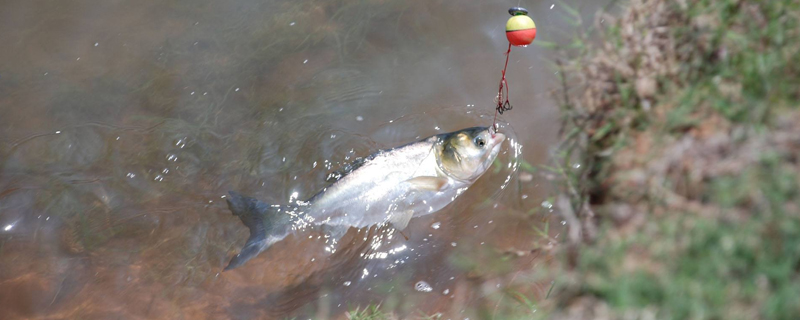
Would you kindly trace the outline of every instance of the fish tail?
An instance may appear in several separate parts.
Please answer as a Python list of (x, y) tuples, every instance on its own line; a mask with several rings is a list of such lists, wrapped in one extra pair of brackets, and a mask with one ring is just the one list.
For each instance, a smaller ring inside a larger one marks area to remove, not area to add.
[(265, 250), (273, 243), (266, 235), (275, 229), (279, 215), (278, 208), (253, 198), (243, 196), (237, 192), (229, 191), (230, 196), (226, 198), (228, 206), (233, 215), (238, 216), (245, 226), (249, 227), (250, 235), (240, 252), (234, 256), (224, 270), (230, 270), (239, 267)]

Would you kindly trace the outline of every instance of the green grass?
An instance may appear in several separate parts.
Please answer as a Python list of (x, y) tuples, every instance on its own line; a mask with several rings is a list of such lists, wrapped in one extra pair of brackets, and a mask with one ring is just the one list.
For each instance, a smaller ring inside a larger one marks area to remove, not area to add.
[(800, 237), (797, 232), (800, 224), (796, 219), (784, 219), (780, 216), (770, 219), (755, 219), (740, 223), (728, 223), (717, 220), (686, 216), (670, 216), (649, 221), (644, 232), (625, 239), (617, 239), (583, 252), (578, 269), (582, 292), (598, 297), (615, 309), (624, 310), (655, 307), (660, 318), (685, 319), (689, 318), (744, 319), (758, 318), (779, 319), (792, 319), (800, 310), (795, 302), (800, 290), (796, 269), (800, 260)]
[(380, 309), (380, 305), (373, 304), (366, 307), (357, 307), (348, 312), (347, 317), (350, 320), (389, 320), (396, 318), (389, 314), (385, 313)]

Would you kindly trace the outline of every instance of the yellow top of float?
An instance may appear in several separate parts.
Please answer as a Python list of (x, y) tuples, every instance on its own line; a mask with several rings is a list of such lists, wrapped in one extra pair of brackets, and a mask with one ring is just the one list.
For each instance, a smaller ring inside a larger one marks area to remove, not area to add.
[(506, 26), (506, 31), (508, 32), (522, 30), (531, 29), (535, 29), (536, 25), (532, 19), (526, 15), (515, 15), (508, 20)]

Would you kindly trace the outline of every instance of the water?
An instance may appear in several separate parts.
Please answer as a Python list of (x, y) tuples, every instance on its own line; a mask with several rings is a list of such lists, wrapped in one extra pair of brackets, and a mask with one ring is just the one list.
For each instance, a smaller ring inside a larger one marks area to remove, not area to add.
[[(386, 230), (351, 230), (333, 253), (313, 233), (290, 237), (238, 270), (220, 273), (226, 262), (245, 240), (247, 231), (228, 211), (221, 196), (233, 189), (275, 204), (306, 197), (325, 186), (326, 174), (356, 157), (438, 133), (489, 123), (506, 41), (502, 31), (510, 2), (301, 1), (37, 2), (10, 0), (0, 5), (0, 185), (0, 312), (5, 318), (152, 319), (156, 318), (227, 319), (301, 317), (340, 318), (349, 306), (377, 303), (398, 314), (449, 312), (461, 314), (483, 295), (469, 276), (471, 259), (491, 252), (523, 247), (531, 241), (530, 220), (516, 213), (538, 206), (544, 188), (515, 180), (519, 159), (542, 163), (558, 129), (556, 111), (549, 99), (550, 71), (543, 65), (544, 51), (534, 46), (512, 51), (508, 77), (514, 110), (506, 114), (517, 144), (507, 143), (498, 165), (454, 204), (433, 216), (413, 220), (405, 233), (410, 239)], [(546, 2), (525, 3), (539, 26), (563, 27)], [(414, 290), (422, 282), (442, 296)], [(533, 199), (519, 201), (523, 191)]]

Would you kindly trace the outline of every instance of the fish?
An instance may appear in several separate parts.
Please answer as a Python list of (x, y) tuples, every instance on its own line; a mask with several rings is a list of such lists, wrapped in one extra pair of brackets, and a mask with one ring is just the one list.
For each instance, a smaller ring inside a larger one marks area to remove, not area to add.
[(305, 201), (295, 200), (282, 205), (268, 204), (231, 190), (226, 198), (229, 210), (249, 229), (249, 237), (239, 253), (233, 256), (224, 270), (230, 270), (241, 266), (290, 234), (310, 228), (321, 228), (330, 238), (339, 239), (351, 228), (361, 228), (387, 224), (402, 232), (412, 218), (432, 214), (442, 209), (452, 202), (484, 174), (496, 158), (506, 136), (489, 127), (473, 127), (435, 135), (397, 147), (378, 151), (366, 157), (359, 158), (328, 175), (327, 180), (330, 184)]

